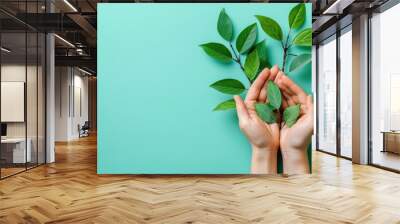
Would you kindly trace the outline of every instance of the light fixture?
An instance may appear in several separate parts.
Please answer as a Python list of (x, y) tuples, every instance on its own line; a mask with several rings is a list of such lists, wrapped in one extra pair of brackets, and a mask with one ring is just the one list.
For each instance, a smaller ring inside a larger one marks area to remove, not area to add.
[(75, 45), (65, 39), (60, 36), (56, 34), (53, 35), (68, 45), (73, 48), (75, 48)]
[(74, 12), (78, 12), (78, 10), (67, 0), (63, 0), (65, 4), (67, 4)]
[(78, 67), (78, 70), (90, 76), (92, 76), (92, 73), (89, 72), (85, 70)]
[(12, 51), (4, 47), (1, 47), (1, 49), (0, 47), (1, 51), (3, 51), (7, 53), (10, 53)]
[(350, 5), (355, 1), (353, 0), (337, 0), (325, 10), (324, 11), (322, 14), (326, 15), (329, 14), (342, 14), (344, 9)]

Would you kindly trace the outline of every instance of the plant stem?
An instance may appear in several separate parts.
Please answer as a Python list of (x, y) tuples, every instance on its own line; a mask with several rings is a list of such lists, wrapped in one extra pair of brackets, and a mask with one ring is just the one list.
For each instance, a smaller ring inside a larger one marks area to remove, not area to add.
[(282, 71), (285, 72), (285, 68), (288, 54), (288, 51), (291, 45), (289, 45), (289, 39), (291, 32), (291, 28), (290, 28), (287, 36), (285, 44), (283, 46), (283, 42), (282, 41), (283, 53), (284, 53), (283, 56), (283, 60)]
[(241, 69), (250, 83), (251, 84), (252, 82), (247, 76), (245, 73), (245, 71), (243, 65), (242, 65), (239, 53), (237, 54), (233, 47), (232, 43), (230, 42), (229, 44), (232, 51), (234, 55), (234, 56), (233, 60), (237, 63), (238, 63)]
[(284, 51), (283, 58), (282, 72), (285, 72), (285, 68), (287, 56), (287, 47), (285, 46), (283, 50)]

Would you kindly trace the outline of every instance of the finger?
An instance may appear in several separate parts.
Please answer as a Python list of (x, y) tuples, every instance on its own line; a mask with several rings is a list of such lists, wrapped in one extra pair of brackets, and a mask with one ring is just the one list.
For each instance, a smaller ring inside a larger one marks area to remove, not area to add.
[(260, 102), (267, 102), (267, 88), (268, 83), (269, 79), (270, 81), (274, 81), (279, 71), (279, 67), (276, 65), (271, 68), (269, 78), (268, 76), (268, 81), (267, 80), (264, 85), (260, 92), (258, 100)]
[(279, 72), (277, 76), (275, 81), (278, 86), (280, 89), (283, 96), (284, 96), (282, 100), (282, 105), (283, 109), (284, 109), (289, 106), (296, 104), (297, 100), (297, 96), (292, 93), (289, 88), (285, 85), (283, 80), (284, 78), (284, 74), (283, 72)]
[(268, 80), (270, 74), (270, 70), (267, 68), (265, 68), (251, 85), (246, 97), (245, 101), (254, 101), (258, 100), (258, 99), (260, 92), (264, 85), (266, 81), (267, 80)]
[(313, 103), (313, 99), (312, 95), (308, 95), (307, 98), (307, 105), (306, 103), (307, 107), (307, 112), (312, 113), (313, 113), (314, 107)]
[(278, 65), (276, 65), (272, 67), (270, 72), (271, 74), (269, 80), (270, 80), (274, 81), (280, 71)]
[(296, 102), (292, 99), (294, 98), (286, 93), (288, 92), (282, 91), (282, 94), (286, 100), (287, 105), (285, 106), (289, 107), (287, 106), (292, 106), (296, 104)]
[(295, 95), (291, 90), (287, 84), (287, 79), (283, 72), (279, 72), (277, 76), (276, 81), (277, 85), (279, 86), (281, 90), (286, 92), (287, 94), (291, 96)]
[(282, 98), (282, 110), (284, 110), (288, 107), (288, 103), (286, 98), (284, 95)]
[(249, 119), (249, 114), (246, 107), (245, 103), (243, 101), (240, 96), (236, 95), (235, 94), (234, 98), (236, 106), (237, 113), (239, 121), (239, 122), (243, 122), (248, 119)]
[(281, 70), (277, 75), (275, 79), (275, 82), (281, 90), (281, 91), (285, 91), (287, 94), (288, 95), (293, 95), (293, 94), (287, 86), (286, 84), (285, 86), (284, 76), (285, 76), (283, 72)]
[(307, 100), (307, 95), (304, 91), (304, 90), (291, 80), (288, 76), (284, 75), (283, 74), (282, 79), (283, 85), (285, 86), (287, 90), (290, 94), (291, 95), (296, 95), (301, 102), (299, 103), (303, 103), (305, 104)]

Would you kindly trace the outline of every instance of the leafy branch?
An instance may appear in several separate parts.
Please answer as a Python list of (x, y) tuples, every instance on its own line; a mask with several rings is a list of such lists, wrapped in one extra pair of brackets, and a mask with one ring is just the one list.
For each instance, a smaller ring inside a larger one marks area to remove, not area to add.
[[(233, 62), (237, 63), (251, 85), (261, 70), (269, 66), (267, 54), (268, 52), (265, 43), (265, 39), (256, 43), (258, 34), (257, 23), (253, 23), (245, 28), (237, 35), (234, 48), (233, 42), (235, 38), (233, 27), (233, 22), (224, 9), (222, 9), (219, 15), (217, 25), (217, 30), (220, 36), (228, 43), (229, 47), (221, 43), (211, 42), (200, 45), (206, 54), (215, 59), (224, 63), (229, 63)], [(263, 30), (269, 37), (280, 42), (283, 51), (282, 70), (284, 73), (288, 60), (289, 56), (294, 57), (289, 68), (289, 72), (296, 70), (311, 62), (311, 53), (296, 54), (290, 51), (295, 47), (310, 47), (312, 40), (312, 32), (311, 28), (306, 28), (297, 33), (295, 37), (291, 38), (292, 32), (302, 27), (305, 21), (306, 13), (305, 4), (301, 3), (291, 9), (288, 17), (289, 25), (289, 30), (287, 34), (284, 38), (281, 26), (272, 18), (260, 15), (255, 15)], [(273, 82), (269, 81), (267, 85), (267, 91), (268, 103), (256, 103), (256, 109), (257, 113), (265, 122), (270, 123), (277, 122), (277, 114), (281, 108), (282, 96), (279, 87)], [(233, 79), (225, 79), (215, 82), (209, 86), (222, 93), (232, 95), (241, 94), (248, 89), (239, 80)], [(295, 123), (299, 115), (300, 109), (299, 105), (294, 105), (285, 109), (283, 113), (283, 118), (285, 122), (289, 127)], [(232, 98), (217, 105), (213, 111), (218, 111), (234, 109), (235, 104)], [(245, 56), (244, 64), (241, 59), (242, 55)]]
[(288, 21), (289, 19), (289, 30), (284, 42), (283, 34), (282, 30), (280, 26), (276, 21), (271, 18), (264, 16), (260, 15), (256, 15), (256, 19), (257, 18), (264, 32), (273, 39), (280, 41), (283, 52), (283, 56), (282, 71), (285, 72), (288, 59), (288, 56), (295, 56), (289, 69), (289, 72), (293, 71), (311, 62), (311, 54), (307, 53), (308, 54), (297, 55), (290, 53), (289, 54), (289, 50), (295, 46), (302, 47), (311, 47), (312, 41), (312, 28), (306, 28), (301, 31), (291, 40), (291, 35), (293, 30), (297, 30), (302, 27), (305, 21), (306, 14), (306, 10), (305, 5), (301, 3), (292, 8), (289, 14)]

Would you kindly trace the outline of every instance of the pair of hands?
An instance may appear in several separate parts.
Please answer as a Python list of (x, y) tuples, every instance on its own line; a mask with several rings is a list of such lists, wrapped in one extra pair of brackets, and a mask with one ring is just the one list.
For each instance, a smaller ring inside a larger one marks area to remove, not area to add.
[[(251, 86), (244, 101), (238, 96), (234, 96), (239, 122), (240, 128), (249, 141), (252, 147), (252, 165), (251, 169), (252, 173), (262, 174), (273, 174), (277, 173), (277, 155), (279, 148), (282, 154), (284, 173), (289, 174), (300, 174), (309, 173), (309, 169), (307, 153), (307, 146), (309, 145), (313, 131), (313, 106), (312, 97), (308, 95), (275, 65), (273, 68), (263, 70)], [(255, 104), (261, 102), (263, 103), (268, 102), (266, 87), (269, 80), (274, 81), (278, 86), (282, 93), (282, 111), (289, 106), (300, 104), (300, 115), (296, 123), (290, 128), (283, 122), (268, 124), (259, 118), (255, 109)]]

